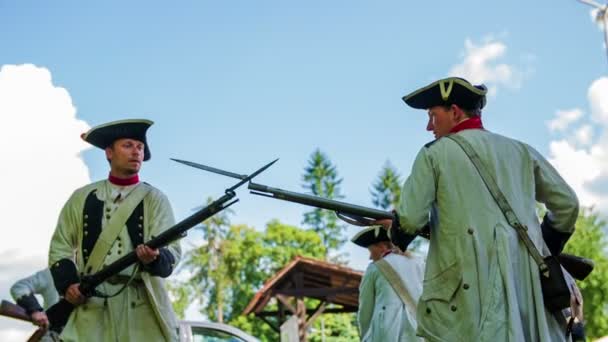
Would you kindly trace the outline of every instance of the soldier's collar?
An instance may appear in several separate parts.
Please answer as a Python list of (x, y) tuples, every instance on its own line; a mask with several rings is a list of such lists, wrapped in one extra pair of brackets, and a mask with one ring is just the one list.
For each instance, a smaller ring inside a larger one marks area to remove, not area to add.
[(120, 178), (113, 176), (110, 174), (108, 178), (109, 182), (115, 185), (122, 186), (127, 186), (136, 184), (140, 181), (139, 180), (138, 174), (128, 178)]
[(476, 117), (470, 118), (458, 124), (450, 130), (450, 133), (455, 133), (468, 129), (484, 129), (481, 117), (477, 116)]

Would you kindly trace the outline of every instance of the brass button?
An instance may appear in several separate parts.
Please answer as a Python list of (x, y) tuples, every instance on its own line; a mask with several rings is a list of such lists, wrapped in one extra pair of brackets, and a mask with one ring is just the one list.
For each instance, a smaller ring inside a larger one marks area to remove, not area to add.
[(452, 305), (450, 309), (452, 309), (450, 310), (454, 312), (457, 311), (457, 307), (454, 305)]
[(88, 214), (85, 214), (84, 217), (84, 219), (88, 219)]
[(431, 309), (427, 307), (426, 309), (426, 313), (429, 314), (431, 313)]
[(86, 230), (84, 230), (84, 234), (85, 236), (88, 235), (88, 231)]
[(143, 221), (143, 216), (139, 216), (139, 220), (142, 221)]
[(463, 287), (465, 290), (469, 289), (469, 284), (465, 283), (464, 285), (463, 283)]
[(471, 228), (470, 227), (467, 231), (468, 233), (472, 235), (474, 232), (475, 231)]
[(144, 227), (143, 226), (142, 224), (138, 224), (138, 226), (140, 229)]
[(141, 233), (137, 234), (141, 237), (143, 237), (143, 234)]
[(88, 224), (86, 221), (84, 224), (84, 227), (87, 227), (88, 225)]
[(83, 249), (84, 254), (85, 253), (88, 253), (88, 250), (87, 249)]

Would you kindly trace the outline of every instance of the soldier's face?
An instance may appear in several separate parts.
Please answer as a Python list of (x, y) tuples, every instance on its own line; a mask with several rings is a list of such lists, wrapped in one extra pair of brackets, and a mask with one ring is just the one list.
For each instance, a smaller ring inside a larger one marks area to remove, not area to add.
[(449, 107), (441, 106), (436, 106), (429, 108), (428, 113), (429, 118), (426, 129), (434, 133), (435, 138), (439, 138), (444, 136), (450, 133), (451, 129), (457, 124), (456, 115), (453, 105)]
[(119, 177), (129, 177), (138, 173), (142, 164), (144, 156), (144, 144), (137, 140), (127, 138), (123, 138), (115, 141), (111, 147), (106, 148), (106, 157), (110, 162), (112, 175)]

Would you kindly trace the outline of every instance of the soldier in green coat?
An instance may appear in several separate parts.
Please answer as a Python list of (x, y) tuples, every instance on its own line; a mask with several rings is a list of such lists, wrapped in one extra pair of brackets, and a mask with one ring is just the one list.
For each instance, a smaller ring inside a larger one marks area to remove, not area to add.
[(388, 342), (415, 341), (420, 340), (416, 336), (416, 305), (422, 289), (423, 261), (409, 253), (405, 254), (401, 253), (391, 243), (386, 231), (379, 226), (372, 226), (361, 230), (350, 240), (354, 243), (369, 250), (370, 258), (373, 262), (369, 264), (362, 279), (359, 289), (359, 302), (357, 315), (360, 335), (362, 341), (371, 342), (377, 341)]
[[(63, 207), (50, 245), (49, 260), (50, 268), (57, 291), (76, 307), (61, 334), (62, 341), (147, 341), (177, 341), (176, 319), (164, 285), (164, 279), (172, 273), (182, 253), (178, 241), (166, 247), (153, 249), (143, 244), (175, 224), (172, 208), (166, 196), (155, 187), (139, 181), (138, 174), (142, 163), (151, 157), (145, 131), (153, 124), (148, 120), (123, 120), (108, 123), (93, 128), (81, 136), (85, 141), (105, 150), (106, 157), (110, 164), (110, 173), (108, 179), (95, 182), (76, 190)], [(84, 298), (78, 288), (80, 274), (93, 274), (135, 249), (140, 263), (127, 268), (97, 287), (99, 293), (90, 298)]]
[[(528, 227), (528, 235), (543, 257), (552, 254), (557, 255), (573, 232), (579, 209), (576, 195), (550, 163), (528, 144), (484, 130), (481, 119), (481, 111), (486, 101), (486, 86), (474, 86), (464, 79), (452, 77), (437, 81), (404, 97), (404, 101), (413, 108), (427, 110), (429, 118), (427, 130), (433, 132), (436, 139), (423, 147), (417, 155), (410, 175), (403, 185), (401, 201), (396, 210), (398, 219), (393, 224), (409, 234), (417, 233), (430, 220), (430, 241), (422, 294), (417, 308), (418, 334), (430, 341), (565, 341), (564, 323), (546, 309), (543, 301), (538, 266), (495, 201), (474, 165), (460, 146), (446, 135), (460, 135), (471, 145), (494, 178), (523, 225)], [(544, 203), (548, 210), (541, 227), (536, 212), (536, 202)], [(381, 224), (388, 225), (388, 219)]]

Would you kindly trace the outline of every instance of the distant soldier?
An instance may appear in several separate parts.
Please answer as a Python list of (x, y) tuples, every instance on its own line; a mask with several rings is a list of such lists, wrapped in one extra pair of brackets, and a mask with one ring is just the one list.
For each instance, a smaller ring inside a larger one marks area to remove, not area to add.
[[(61, 334), (62, 341), (144, 341), (177, 341), (177, 323), (163, 280), (172, 273), (182, 253), (178, 241), (165, 247), (153, 249), (143, 244), (175, 224), (172, 209), (166, 196), (159, 190), (139, 180), (138, 174), (143, 162), (150, 158), (150, 152), (146, 137), (146, 131), (153, 123), (148, 120), (121, 120), (95, 127), (81, 136), (84, 140), (104, 150), (110, 165), (109, 178), (82, 187), (74, 192), (61, 211), (56, 229), (51, 241), (49, 258), (50, 268), (57, 291), (76, 307)], [(79, 289), (80, 274), (93, 274), (134, 250), (140, 263), (129, 266), (118, 274), (109, 278), (96, 288), (97, 293), (91, 298), (85, 298)]]
[[(10, 289), (11, 295), (18, 305), (25, 309), (27, 313), (31, 317), (32, 323), (46, 330), (49, 326), (49, 321), (44, 311), (45, 310), (59, 301), (59, 296), (56, 290), (50, 273), (48, 269), (44, 269), (30, 276), (16, 282)], [(40, 341), (45, 342), (52, 342), (59, 341), (57, 334), (52, 331), (47, 331)], [(43, 306), (41, 306), (35, 296), (36, 294), (41, 295), (43, 299)]]
[(423, 262), (409, 254), (405, 255), (400, 254), (389, 241), (386, 231), (379, 226), (373, 226), (364, 229), (354, 236), (351, 241), (360, 246), (368, 249), (372, 262), (367, 268), (360, 285), (359, 294), (358, 323), (362, 341), (386, 342), (399, 341), (412, 341), (419, 340), (416, 336), (416, 306), (422, 291)]

